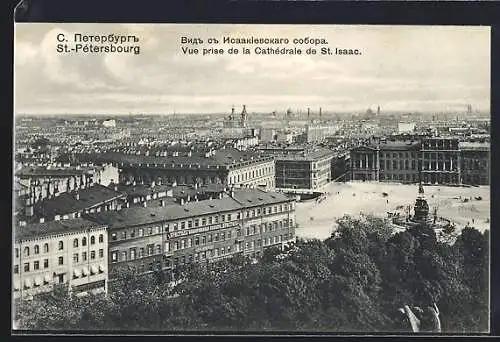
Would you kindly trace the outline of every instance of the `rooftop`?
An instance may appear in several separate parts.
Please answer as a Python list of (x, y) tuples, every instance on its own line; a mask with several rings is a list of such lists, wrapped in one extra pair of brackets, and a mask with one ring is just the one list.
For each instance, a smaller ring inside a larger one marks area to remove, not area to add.
[(16, 171), (16, 176), (23, 177), (48, 176), (54, 177), (58, 177), (77, 176), (85, 174), (89, 174), (102, 167), (94, 166), (88, 167), (72, 167), (58, 168), (36, 167), (24, 167), (17, 172)]
[(181, 153), (177, 156), (170, 155), (166, 156), (144, 155), (127, 154), (122, 152), (106, 152), (98, 154), (91, 153), (83, 154), (79, 154), (78, 157), (81, 161), (86, 161), (105, 162), (131, 164), (157, 164), (169, 167), (173, 164), (193, 165), (198, 164), (201, 166), (209, 166), (213, 167), (231, 165), (240, 161), (249, 161), (253, 159), (258, 159), (265, 156), (263, 155), (248, 151), (240, 151), (234, 148), (226, 148), (215, 151), (213, 155), (206, 157), (204, 151), (191, 151), (191, 157), (185, 153)]
[(123, 193), (114, 191), (114, 190), (99, 184), (96, 184), (88, 188), (79, 190), (79, 200), (77, 200), (74, 194), (66, 193), (62, 193), (58, 196), (50, 199), (47, 199), (35, 205), (35, 212), (44, 216), (51, 216), (69, 214), (91, 208), (99, 204), (110, 201), (116, 198), (125, 197)]
[(282, 203), (291, 199), (284, 194), (267, 192), (257, 189), (236, 189), (234, 192), (234, 198), (230, 197), (226, 197), (219, 199), (206, 200), (195, 202), (189, 202), (183, 205), (177, 204), (167, 204), (165, 207), (151, 206), (144, 207), (140, 206), (136, 207), (124, 208), (118, 211), (110, 211), (98, 213), (93, 213), (88, 215), (89, 219), (100, 223), (107, 226), (111, 229), (127, 227), (188, 218), (204, 216), (213, 214), (247, 208), (263, 204)]
[(102, 225), (82, 218), (75, 218), (77, 219), (72, 219), (57, 221), (53, 221), (41, 223), (31, 223), (24, 226), (16, 226), (15, 237), (17, 242), (36, 237), (41, 237), (61, 233), (82, 231), (86, 229), (102, 227)]

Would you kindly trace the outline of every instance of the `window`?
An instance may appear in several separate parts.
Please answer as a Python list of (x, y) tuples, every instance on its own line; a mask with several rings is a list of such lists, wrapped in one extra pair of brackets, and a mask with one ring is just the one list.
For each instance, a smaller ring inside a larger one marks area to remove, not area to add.
[(139, 237), (142, 237), (144, 234), (144, 229), (142, 228), (140, 228), (138, 233)]
[(121, 257), (122, 261), (127, 261), (127, 253), (128, 252), (124, 251), (122, 253), (122, 259)]
[(193, 223), (192, 222), (190, 219), (188, 222), (188, 228), (192, 228)]
[(202, 221), (202, 225), (205, 226), (206, 224), (206, 218), (203, 218)]
[(228, 246), (227, 249), (227, 253), (230, 253), (231, 251), (231, 246)]
[(30, 268), (29, 265), (29, 263), (24, 263), (24, 272), (29, 272)]
[(34, 254), (39, 254), (39, 245), (35, 245), (34, 248)]
[[(84, 237), (82, 239), (82, 246), (86, 246), (87, 244), (87, 239), (88, 238)], [(114, 235), (114, 239), (116, 239), (116, 234), (112, 234)]]
[(73, 247), (76, 247), (74, 248), (78, 247), (79, 243), (78, 244), (78, 240), (76, 237), (73, 241)]
[(155, 228), (155, 234), (159, 234), (160, 232), (160, 228), (161, 227), (157, 226)]
[(196, 237), (195, 238), (195, 244), (196, 246), (199, 245), (199, 241), (200, 243), (199, 239), (200, 240), (198, 236)]
[(184, 239), (182, 240), (181, 241), (181, 249), (187, 248), (186, 247), (186, 240)]
[(221, 235), (221, 241), (224, 241), (225, 239), (225, 232), (222, 232)]
[(87, 252), (82, 252), (82, 260), (85, 261), (87, 260)]
[(99, 249), (99, 258), (103, 258), (104, 256), (103, 249)]
[(195, 219), (194, 222), (194, 226), (197, 227), (199, 226), (199, 219)]
[(34, 270), (39, 270), (39, 261), (34, 261)]
[(24, 256), (29, 256), (30, 254), (30, 252), (29, 247), (25, 247), (24, 250)]
[(228, 213), (227, 220), (230, 221), (231, 221), (231, 217), (232, 218), (230, 213), (229, 215)]
[(161, 246), (159, 243), (156, 247), (156, 250), (157, 254), (161, 254), (162, 252)]
[(96, 251), (91, 251), (90, 254), (90, 259), (93, 260), (94, 260), (96, 255), (95, 252)]
[(153, 251), (154, 247), (152, 244), (147, 246), (148, 250), (148, 255), (152, 255), (154, 251), (154, 249)]
[(148, 229), (148, 235), (152, 235), (153, 231), (153, 229), (154, 228), (150, 227)]
[(15, 265), (14, 268), (14, 273), (17, 274), (19, 273), (19, 265)]
[(139, 251), (139, 258), (145, 257), (144, 256), (144, 250), (145, 252), (144, 248), (140, 248)]
[(79, 259), (79, 255), (78, 253), (74, 253), (73, 256), (73, 263), (78, 263)]
[(231, 231), (228, 231), (227, 234), (227, 238), (230, 239), (231, 239)]
[(58, 265), (63, 265), (64, 263), (64, 259), (62, 256), (58, 258)]
[(185, 221), (181, 222), (181, 229), (185, 229), (185, 222), (183, 222)]
[[(104, 242), (104, 238), (103, 234), (100, 234), (99, 237), (99, 243), (103, 243)], [(133, 238), (133, 234), (132, 236), (133, 233), (135, 236), (135, 232), (134, 230), (131, 235)]]
[(59, 241), (58, 244), (58, 248), (59, 250), (63, 250), (64, 249), (64, 245), (63, 241)]
[[(95, 236), (92, 235), (90, 239), (90, 244), (93, 245), (95, 244)], [(126, 231), (125, 233), (125, 239), (126, 237)]]
[(135, 260), (136, 255), (136, 251), (134, 247), (133, 249), (130, 249), (130, 258), (131, 260)]
[(115, 251), (111, 253), (111, 256), (112, 262), (117, 262), (118, 258), (118, 253)]
[(44, 259), (44, 268), (48, 268), (49, 266), (49, 260), (48, 259)]
[(203, 236), (202, 239), (202, 244), (206, 244), (206, 236)]

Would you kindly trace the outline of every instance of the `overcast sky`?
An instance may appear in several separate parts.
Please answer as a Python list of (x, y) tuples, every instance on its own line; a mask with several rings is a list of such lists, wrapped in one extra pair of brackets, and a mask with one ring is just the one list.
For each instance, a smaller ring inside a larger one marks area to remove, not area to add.
[[(310, 107), (314, 110), (320, 107), (328, 111), (361, 111), (381, 105), (382, 110), (429, 111), (464, 110), (468, 102), (476, 109), (489, 111), (490, 97), (490, 27), (358, 26), (262, 25), (132, 25), (106, 24), (30, 24), (15, 24), (15, 108), (17, 113), (47, 114), (56, 113), (144, 113), (229, 112), (233, 104), (239, 111), (242, 104), (246, 104), (249, 112), (267, 112)], [(199, 37), (206, 41), (208, 37), (275, 37), (299, 38), (303, 37), (326, 38), (331, 48), (356, 48), (362, 50), (362, 56), (242, 56), (187, 56), (182, 54), (180, 40), (182, 36)], [(140, 38), (141, 54), (59, 54), (56, 50), (58, 32), (71, 39), (75, 32), (94, 34), (134, 34)]]

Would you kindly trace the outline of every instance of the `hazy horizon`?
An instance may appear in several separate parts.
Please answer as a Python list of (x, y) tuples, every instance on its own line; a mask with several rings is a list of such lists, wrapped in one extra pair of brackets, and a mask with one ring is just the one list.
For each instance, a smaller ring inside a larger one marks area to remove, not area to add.
[[(241, 111), (241, 105), (246, 104), (248, 113), (270, 113), (276, 110), (280, 112), (287, 108), (317, 111), (321, 106), (324, 112), (361, 113), (370, 108), (375, 111), (379, 104), (384, 112), (465, 112), (467, 103), (472, 105), (474, 111), (490, 112), (490, 27), (468, 26), (381, 26), (355, 25), (253, 25), (219, 24), (203, 25), (181, 24), (26, 24), (15, 23), (15, 112), (20, 114), (43, 115), (81, 115), (85, 113), (96, 115), (117, 115), (140, 114), (149, 115), (228, 114), (234, 104), (237, 113)], [(310, 37), (327, 39), (330, 47), (358, 48), (364, 53), (359, 56), (342, 56), (304, 55), (298, 56), (226, 55), (218, 56), (182, 55), (180, 41), (181, 36), (202, 38), (206, 41), (210, 37)], [(78, 32), (86, 34), (133, 34), (140, 38), (141, 54), (61, 54), (56, 51), (57, 35), (62, 33), (69, 37)]]

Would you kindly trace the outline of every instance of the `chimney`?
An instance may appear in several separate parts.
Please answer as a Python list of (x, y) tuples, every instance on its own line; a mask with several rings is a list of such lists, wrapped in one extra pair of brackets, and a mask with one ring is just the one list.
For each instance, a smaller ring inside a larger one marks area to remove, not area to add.
[(185, 204), (185, 202), (184, 198), (180, 198), (180, 204), (183, 205)]
[(45, 220), (42, 216), (39, 220), (39, 223), (44, 223), (45, 221)]
[(143, 203), (143, 207), (146, 208), (147, 206), (147, 201), (144, 201)]

